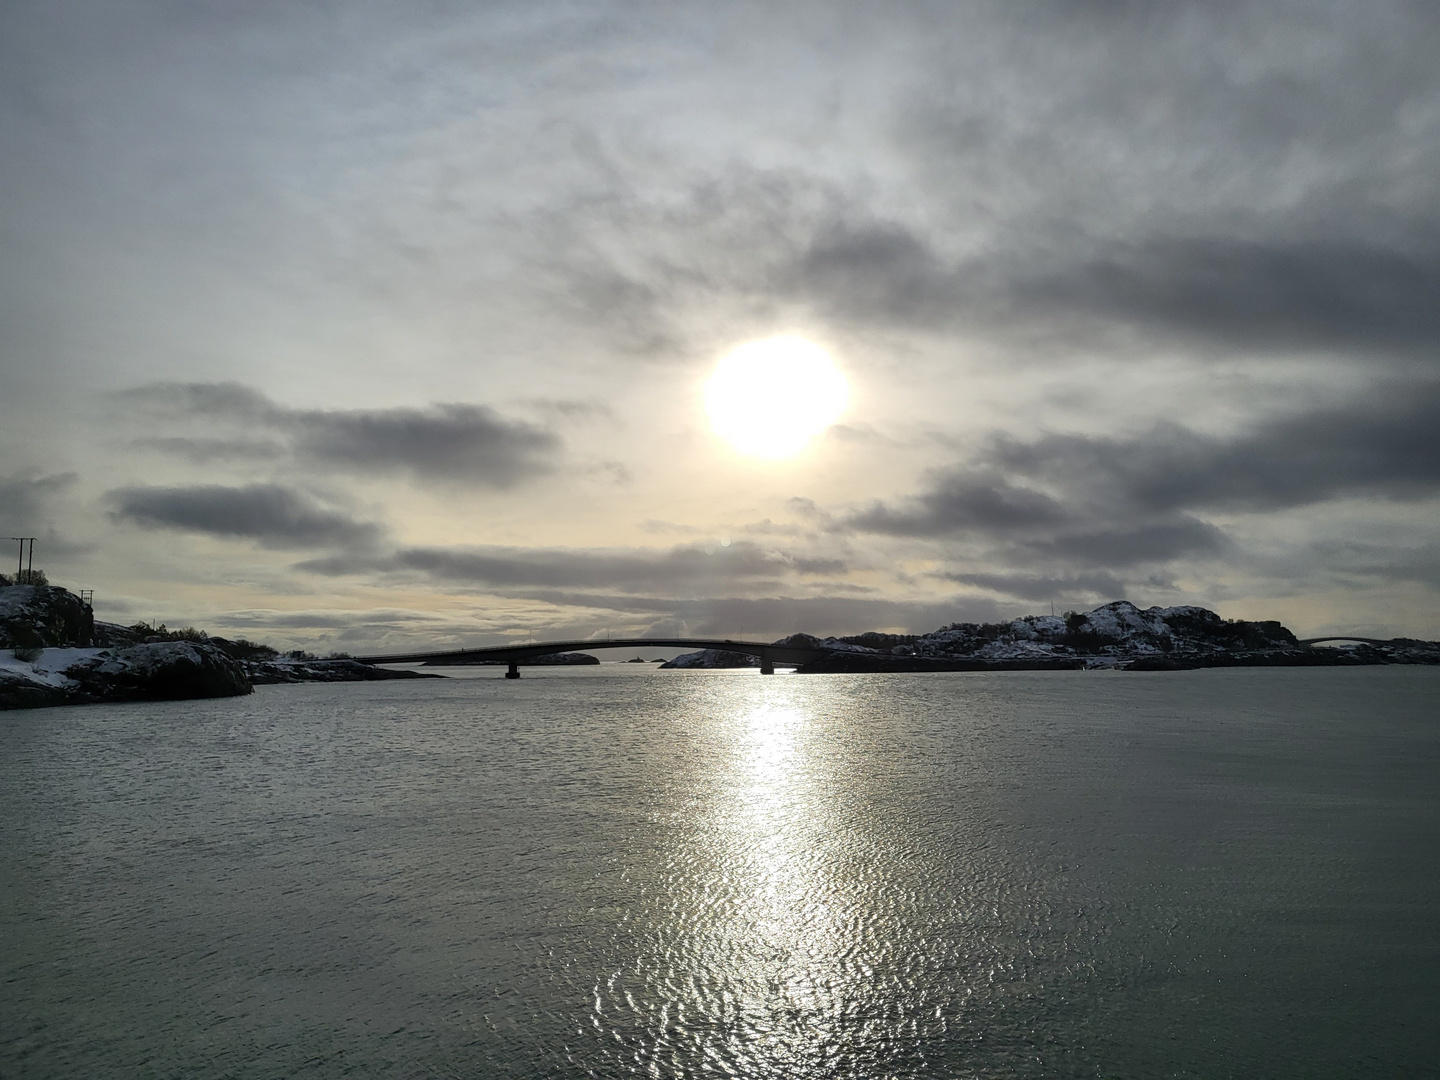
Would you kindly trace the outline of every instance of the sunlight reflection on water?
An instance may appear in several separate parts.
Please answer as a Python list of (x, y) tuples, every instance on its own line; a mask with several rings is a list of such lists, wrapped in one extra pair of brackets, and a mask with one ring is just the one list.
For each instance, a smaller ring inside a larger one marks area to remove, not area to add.
[[(706, 764), (712, 775), (698, 784), (711, 798), (696, 809), (685, 849), (672, 855), (679, 872), (669, 880), (673, 905), (656, 924), (655, 948), (638, 956), (633, 974), (644, 986), (638, 992), (624, 976), (595, 987), (595, 1027), (602, 1031), (607, 1013), (630, 1019), (648, 997), (652, 1038), (633, 1032), (646, 1047), (632, 1059), (657, 1073), (681, 1068), (684, 1060), (705, 1062), (721, 1073), (749, 1076), (825, 1076), (879, 1059), (895, 1040), (920, 1035), (921, 1020), (910, 1012), (922, 1003), (897, 1001), (896, 951), (908, 947), (893, 938), (898, 927), (885, 917), (914, 894), (905, 881), (878, 874), (866, 827), (827, 767), (824, 701), (801, 682), (734, 680), (712, 699), (717, 744)], [(681, 916), (682, 940), (674, 939), (677, 914)], [(939, 1019), (934, 1004), (925, 1003), (932, 1021)], [(612, 1031), (625, 1044), (625, 1025)]]

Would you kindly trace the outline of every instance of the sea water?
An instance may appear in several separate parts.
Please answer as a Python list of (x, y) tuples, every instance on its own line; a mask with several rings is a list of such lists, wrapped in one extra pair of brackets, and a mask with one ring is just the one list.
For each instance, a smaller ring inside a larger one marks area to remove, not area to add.
[(1440, 1059), (1440, 668), (778, 676), (607, 666), (430, 681), (262, 687), (249, 698), (20, 711), (0, 715), (0, 1075), (7, 1077), (1332, 1077), (1437, 1075)]

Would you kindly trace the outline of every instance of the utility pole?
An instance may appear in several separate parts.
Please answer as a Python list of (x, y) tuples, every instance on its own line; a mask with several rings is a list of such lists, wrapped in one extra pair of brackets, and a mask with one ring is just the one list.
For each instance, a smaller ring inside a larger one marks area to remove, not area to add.
[[(17, 541), (19, 546), (16, 583), (28, 582), (29, 578), (33, 575), (33, 552), (35, 537), (16, 537), (12, 536), (7, 539)], [(29, 566), (30, 574), (27, 575), (25, 566), (26, 558), (26, 547), (27, 541), (29, 546)]]

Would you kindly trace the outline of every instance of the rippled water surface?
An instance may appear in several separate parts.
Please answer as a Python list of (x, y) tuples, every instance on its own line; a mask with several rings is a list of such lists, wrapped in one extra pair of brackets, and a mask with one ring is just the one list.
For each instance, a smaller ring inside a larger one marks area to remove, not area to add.
[(583, 1077), (1102, 1077), (1419, 1076), (1440, 1074), (1440, 669), (770, 677), (609, 666), (498, 679), (262, 688), (249, 699), (1, 713), (0, 1074), (7, 1077)]

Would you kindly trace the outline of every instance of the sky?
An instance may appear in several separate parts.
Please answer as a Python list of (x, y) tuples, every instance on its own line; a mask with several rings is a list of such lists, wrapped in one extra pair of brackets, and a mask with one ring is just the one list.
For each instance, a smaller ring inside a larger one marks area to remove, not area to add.
[[(1278, 618), (1298, 633), (1440, 636), (1440, 7), (1425, 2), (1138, 2), (874, 3), (323, 3), (10, 0), (0, 7), (0, 536), (29, 535), (52, 582), (93, 590), (99, 619), (192, 625), (287, 647), (358, 652), (613, 635), (913, 632), (1128, 599), (1142, 606), (1199, 603), (1231, 618)], [(796, 455), (775, 460), (744, 454), (711, 429), (704, 383), (732, 349), (785, 334), (824, 349), (850, 386), (846, 411)]]

